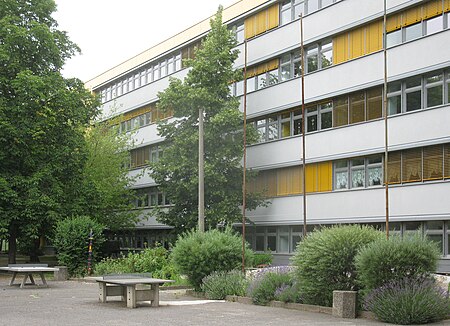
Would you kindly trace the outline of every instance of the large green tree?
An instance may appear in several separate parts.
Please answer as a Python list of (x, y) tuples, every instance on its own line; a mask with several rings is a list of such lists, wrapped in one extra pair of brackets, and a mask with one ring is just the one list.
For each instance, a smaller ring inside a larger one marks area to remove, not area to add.
[[(242, 220), (241, 208), (242, 200), (242, 169), (241, 164), (243, 149), (242, 114), (239, 110), (239, 100), (230, 94), (229, 86), (231, 82), (242, 78), (242, 71), (234, 71), (233, 64), (239, 53), (234, 48), (237, 42), (232, 34), (222, 22), (222, 8), (220, 8), (211, 23), (211, 30), (197, 52), (195, 60), (189, 60), (188, 64), (192, 67), (184, 80), (171, 79), (169, 87), (163, 92), (159, 93), (159, 110), (173, 110), (175, 120), (160, 122), (158, 128), (160, 135), (165, 138), (164, 155), (158, 162), (151, 164), (151, 175), (170, 199), (173, 206), (169, 208), (155, 209), (159, 221), (172, 226), (179, 232), (197, 226), (198, 190), (198, 136), (199, 109), (204, 108), (205, 194), (205, 228), (213, 228), (220, 224), (228, 224)], [(247, 195), (247, 207), (252, 209), (262, 202), (254, 195)], [(256, 135), (254, 131), (248, 134), (249, 141), (253, 141)]]
[(0, 7), (0, 182), (0, 227), (8, 230), (10, 252), (9, 259), (11, 263), (15, 261), (16, 243), (17, 238), (36, 240), (53, 226), (55, 221), (70, 214), (73, 210), (77, 189), (81, 189), (82, 175), (87, 153), (84, 136), (86, 128), (91, 120), (97, 113), (98, 101), (85, 88), (80, 80), (63, 78), (60, 73), (65, 60), (79, 51), (78, 47), (68, 39), (66, 33), (58, 30), (56, 21), (51, 16), (56, 8), (53, 0), (2, 0)]

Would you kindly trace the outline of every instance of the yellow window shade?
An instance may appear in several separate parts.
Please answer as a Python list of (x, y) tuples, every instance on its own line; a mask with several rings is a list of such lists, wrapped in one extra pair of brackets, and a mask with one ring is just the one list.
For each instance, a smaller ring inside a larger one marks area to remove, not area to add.
[(306, 167), (306, 171), (305, 175), (306, 179), (306, 192), (316, 192), (318, 191), (317, 168), (317, 164), (307, 164)]
[(255, 35), (258, 35), (266, 31), (267, 30), (268, 16), (267, 10), (264, 10), (256, 15), (255, 20)]
[(401, 182), (401, 152), (399, 151), (397, 152), (390, 153), (388, 154), (387, 175), (387, 180), (388, 184), (397, 184)]
[(445, 144), (444, 147), (444, 177), (446, 178), (450, 178), (450, 144)]
[(423, 152), (423, 180), (434, 180), (443, 178), (443, 146), (441, 145), (434, 146), (424, 147)]
[(421, 147), (416, 149), (412, 149), (403, 151), (402, 156), (402, 182), (414, 182), (422, 180), (422, 151)]
[(274, 69), (278, 68), (278, 59), (273, 59), (271, 61), (248, 68), (247, 69), (247, 78), (249, 78), (263, 73)]
[(409, 9), (404, 12), (403, 15), (402, 22), (402, 26), (408, 26), (416, 23), (421, 21), (422, 19), (422, 8), (421, 6), (417, 6)]
[(124, 114), (123, 120), (129, 120), (135, 117), (146, 113), (151, 111), (152, 109), (152, 105), (150, 105), (138, 109), (136, 110), (131, 111)]
[(277, 170), (277, 182), (278, 186), (277, 195), (279, 196), (295, 194), (299, 194), (301, 189), (300, 187), (301, 183), (301, 179), (300, 166), (296, 166), (292, 167), (284, 168)]
[(380, 118), (382, 115), (382, 89), (381, 87), (378, 87), (370, 89), (366, 92), (367, 96), (367, 120), (370, 120)]
[(333, 38), (333, 63), (336, 64), (344, 62), (348, 60), (348, 33), (344, 33)]
[(383, 26), (383, 21), (380, 20), (370, 24), (366, 27), (366, 45), (365, 52), (366, 54), (375, 52), (382, 49)]
[(444, 12), (449, 12), (450, 10), (450, 0), (444, 0)]
[(423, 4), (422, 9), (422, 15), (423, 19), (426, 19), (442, 14), (443, 10), (442, 5), (442, 0), (433, 0)]
[(277, 172), (277, 195), (279, 196), (288, 195), (289, 193), (289, 181), (290, 181), (288, 168), (284, 168), (282, 169), (278, 169)]
[(348, 97), (346, 96), (342, 96), (332, 101), (334, 102), (333, 103), (334, 110), (333, 115), (333, 126), (335, 127), (345, 125), (349, 124), (348, 123)]
[(350, 94), (349, 99), (350, 97), (350, 123), (354, 123), (361, 122), (365, 120), (365, 93), (363, 92), (355, 92), (357, 93)]
[(349, 48), (350, 50), (350, 54), (349, 59), (351, 59), (359, 57), (363, 55), (365, 50), (364, 34), (364, 30), (363, 28), (359, 28), (350, 32), (350, 44)]
[(332, 190), (332, 163), (331, 161), (329, 162), (318, 163), (318, 190), (319, 192), (330, 191)]
[(277, 171), (275, 170), (270, 170), (266, 171), (266, 196), (269, 197), (275, 197), (277, 194)]
[(388, 33), (397, 30), (401, 28), (402, 14), (400, 13), (398, 13), (387, 17), (386, 24), (386, 32)]
[(274, 59), (272, 60), (267, 63), (267, 67), (268, 71), (278, 68), (279, 64), (279, 59)]
[(280, 5), (276, 4), (268, 8), (268, 21), (267, 30), (269, 30), (275, 28), (279, 26), (279, 6)]
[(246, 18), (244, 22), (245, 36), (246, 39), (248, 39), (254, 36), (255, 36), (255, 16), (251, 16), (251, 17)]

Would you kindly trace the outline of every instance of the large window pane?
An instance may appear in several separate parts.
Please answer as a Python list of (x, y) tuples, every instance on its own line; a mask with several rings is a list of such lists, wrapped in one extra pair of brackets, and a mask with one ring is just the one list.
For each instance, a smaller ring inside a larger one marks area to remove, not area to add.
[(281, 116), (282, 120), (281, 127), (281, 136), (282, 138), (291, 136), (290, 135), (291, 123), (290, 116), (291, 116), (290, 112), (286, 113), (283, 113)]
[(376, 87), (378, 88), (373, 88), (367, 91), (367, 120), (370, 120), (380, 118), (382, 115), (382, 88), (380, 87)]
[(365, 120), (365, 96), (364, 92), (357, 92), (359, 93), (354, 93), (350, 95), (350, 123), (354, 123), (361, 122)]
[(324, 68), (332, 65), (333, 60), (332, 57), (332, 53), (333, 53), (332, 49), (328, 49), (321, 52), (321, 68)]
[(307, 111), (307, 131), (309, 132), (313, 131), (317, 131), (318, 126), (317, 119), (318, 121), (317, 112), (317, 107), (313, 107), (315, 108), (308, 108)]
[(406, 110), (407, 112), (416, 110), (421, 109), (421, 90), (416, 91), (407, 93), (406, 94)]
[(347, 125), (348, 123), (348, 98), (347, 96), (343, 96), (338, 98), (333, 101), (334, 105), (334, 116), (333, 114), (334, 121), (333, 125), (336, 127), (338, 126)]
[(422, 23), (417, 23), (419, 24), (412, 25), (405, 28), (405, 41), (413, 40), (422, 36)]
[(402, 41), (402, 35), (401, 30), (398, 30), (387, 34), (386, 37), (386, 41), (387, 47), (391, 47), (395, 45), (400, 44)]
[(319, 8), (319, 0), (308, 0), (307, 3), (307, 13), (309, 14), (313, 12), (318, 10)]
[(402, 182), (407, 182), (422, 181), (422, 148), (408, 150), (402, 151)]
[(321, 107), (321, 129), (325, 129), (333, 127), (332, 126), (332, 102), (328, 102), (330, 103), (322, 104)]
[(435, 106), (442, 105), (443, 97), (443, 85), (438, 85), (436, 86), (427, 88), (427, 107), (431, 107)]
[(368, 170), (368, 186), (372, 186), (381, 185), (382, 183), (382, 168), (381, 166), (377, 166), (375, 167), (369, 167)]
[(272, 85), (277, 84), (279, 80), (278, 73), (278, 69), (276, 69), (268, 72), (268, 76), (269, 80), (268, 81), (268, 85)]
[(388, 115), (398, 114), (401, 113), (401, 95), (397, 95), (395, 96), (390, 96), (388, 99)]
[(312, 47), (311, 47), (306, 50), (307, 62), (307, 72), (312, 72), (317, 70), (318, 68), (318, 49), (317, 45)]
[(255, 91), (255, 77), (251, 77), (247, 79), (247, 91), (248, 93), (251, 92)]
[(439, 31), (443, 30), (443, 16), (439, 16), (434, 18), (426, 20), (426, 32), (428, 35)]

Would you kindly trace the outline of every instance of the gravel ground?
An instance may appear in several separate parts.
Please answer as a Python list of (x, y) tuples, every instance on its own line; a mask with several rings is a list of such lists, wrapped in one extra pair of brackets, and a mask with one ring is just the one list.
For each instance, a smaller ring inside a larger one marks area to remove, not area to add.
[[(160, 298), (161, 304), (160, 308), (151, 308), (148, 303), (143, 303), (135, 309), (130, 309), (122, 302), (112, 300), (104, 304), (98, 302), (98, 287), (97, 283), (71, 281), (61, 282), (49, 281), (49, 288), (33, 287), (22, 289), (16, 286), (9, 287), (9, 278), (2, 275), (0, 279), (0, 325), (7, 325), (150, 325), (237, 325), (241, 326), (252, 325), (275, 325), (279, 326), (296, 325), (384, 325), (380, 322), (363, 319), (347, 320), (336, 318), (327, 314), (304, 312), (280, 308), (266, 307), (221, 301), (213, 301), (200, 299), (187, 296), (183, 290), (169, 290), (161, 291)], [(434, 325), (450, 325), (449, 321)]]

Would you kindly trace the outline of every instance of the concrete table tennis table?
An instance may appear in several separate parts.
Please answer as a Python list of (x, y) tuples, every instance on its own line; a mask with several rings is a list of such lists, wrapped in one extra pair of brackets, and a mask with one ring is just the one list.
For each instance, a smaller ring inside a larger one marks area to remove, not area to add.
[[(20, 288), (24, 288), (27, 285), (37, 285), (33, 277), (33, 274), (38, 274), (42, 281), (42, 286), (48, 287), (48, 285), (44, 276), (44, 272), (53, 272), (58, 270), (58, 268), (54, 268), (50, 267), (46, 264), (9, 264), (8, 267), (0, 267), (0, 270), (2, 270), (13, 273), (12, 278), (9, 285), (11, 286), (19, 284), (14, 284), (15, 279), (18, 274), (24, 274), (24, 278), (20, 284)], [(29, 277), (31, 283), (26, 283)]]
[(151, 307), (159, 307), (159, 286), (165, 283), (175, 282), (172, 280), (158, 279), (140, 275), (126, 274), (118, 275), (106, 275), (96, 280), (99, 284), (99, 301), (103, 303), (107, 302), (107, 297), (112, 296), (121, 296), (123, 301), (127, 301), (127, 308), (136, 308), (136, 302), (141, 301), (151, 301)]

